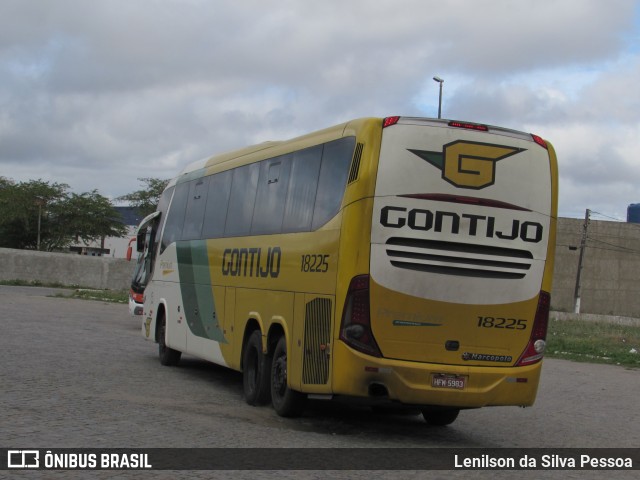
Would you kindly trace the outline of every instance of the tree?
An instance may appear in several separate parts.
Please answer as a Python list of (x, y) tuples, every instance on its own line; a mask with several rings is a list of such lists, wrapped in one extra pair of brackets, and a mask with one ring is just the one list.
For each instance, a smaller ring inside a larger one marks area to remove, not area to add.
[(138, 178), (138, 180), (146, 185), (146, 189), (139, 190), (117, 198), (116, 201), (127, 201), (129, 204), (137, 209), (140, 215), (144, 217), (154, 212), (156, 209), (160, 198), (169, 181), (155, 178)]
[(56, 221), (57, 228), (52, 228), (52, 237), (62, 239), (74, 238), (87, 244), (93, 241), (104, 241), (104, 237), (121, 237), (127, 235), (127, 227), (123, 225), (119, 214), (107, 198), (99, 194), (96, 189), (92, 191), (79, 194), (72, 193), (51, 212)]
[(109, 200), (101, 195), (95, 190), (87, 193), (77, 194), (68, 192), (69, 185), (35, 180), (17, 183), (0, 176), (0, 247), (26, 249), (39, 249), (48, 251), (64, 249), (73, 243), (81, 242), (86, 243), (109, 236), (125, 236), (126, 230), (119, 215)]
[(51, 184), (40, 180), (33, 180), (17, 184), (9, 179), (5, 179), (0, 185), (0, 246), (9, 248), (34, 249), (38, 247), (38, 239), (49, 239), (49, 230), (52, 224), (48, 214), (49, 209), (53, 208), (66, 198), (68, 185), (55, 183)]
[(2, 190), (2, 188), (6, 187), (13, 184), (14, 183), (12, 180), (2, 176), (0, 176), (0, 193)]

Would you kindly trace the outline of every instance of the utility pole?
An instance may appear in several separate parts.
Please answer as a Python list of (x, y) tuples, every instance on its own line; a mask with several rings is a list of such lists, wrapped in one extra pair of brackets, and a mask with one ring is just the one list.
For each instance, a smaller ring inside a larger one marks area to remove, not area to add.
[(580, 313), (581, 293), (581, 272), (583, 267), (583, 263), (584, 253), (586, 246), (587, 233), (588, 227), (590, 220), (590, 210), (586, 208), (585, 218), (583, 227), (583, 231), (581, 241), (579, 259), (576, 280), (574, 295), (574, 313)]

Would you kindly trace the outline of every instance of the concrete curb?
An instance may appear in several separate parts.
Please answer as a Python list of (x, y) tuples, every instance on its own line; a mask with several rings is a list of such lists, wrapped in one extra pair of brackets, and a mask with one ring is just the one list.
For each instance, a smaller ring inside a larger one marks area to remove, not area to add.
[(614, 316), (591, 314), (584, 313), (580, 314), (554, 311), (550, 312), (550, 319), (563, 320), (578, 320), (590, 322), (604, 322), (619, 325), (640, 327), (640, 318), (618, 316)]

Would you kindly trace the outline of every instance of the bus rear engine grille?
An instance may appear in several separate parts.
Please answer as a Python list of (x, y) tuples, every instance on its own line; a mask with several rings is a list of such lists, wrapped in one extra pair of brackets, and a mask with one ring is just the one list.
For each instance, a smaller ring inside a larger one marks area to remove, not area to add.
[(316, 298), (306, 304), (305, 312), (304, 337), (303, 378), (303, 384), (319, 385), (328, 384), (329, 372), (330, 352), (329, 348), (331, 341), (331, 321), (332, 303), (331, 299), (325, 298)]
[(524, 250), (453, 242), (406, 238), (392, 237), (386, 243), (386, 251), (391, 264), (396, 267), (412, 270), (439, 274), (498, 279), (521, 279), (525, 277), (532, 264), (533, 256), (530, 251)]

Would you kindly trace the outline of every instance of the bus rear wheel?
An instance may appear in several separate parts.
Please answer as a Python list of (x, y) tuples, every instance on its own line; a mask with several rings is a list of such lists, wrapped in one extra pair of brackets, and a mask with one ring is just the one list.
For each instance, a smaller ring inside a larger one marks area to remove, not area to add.
[(166, 317), (164, 313), (158, 320), (159, 324), (158, 329), (159, 357), (161, 364), (167, 366), (173, 366), (177, 365), (181, 357), (181, 352), (171, 348), (166, 345)]
[(420, 410), (426, 423), (433, 426), (445, 426), (450, 424), (454, 422), (457, 418), (459, 414), (460, 410), (455, 408), (449, 409), (430, 409), (426, 408)]
[(260, 330), (255, 330), (250, 334), (245, 345), (243, 353), (243, 385), (246, 402), (250, 405), (264, 405), (268, 403), (270, 399), (270, 357), (262, 353), (262, 338)]
[(278, 341), (274, 351), (271, 368), (271, 396), (273, 407), (277, 414), (283, 417), (295, 417), (300, 415), (304, 408), (306, 401), (306, 395), (300, 392), (293, 390), (288, 387), (287, 369), (287, 355), (286, 340), (283, 335)]

